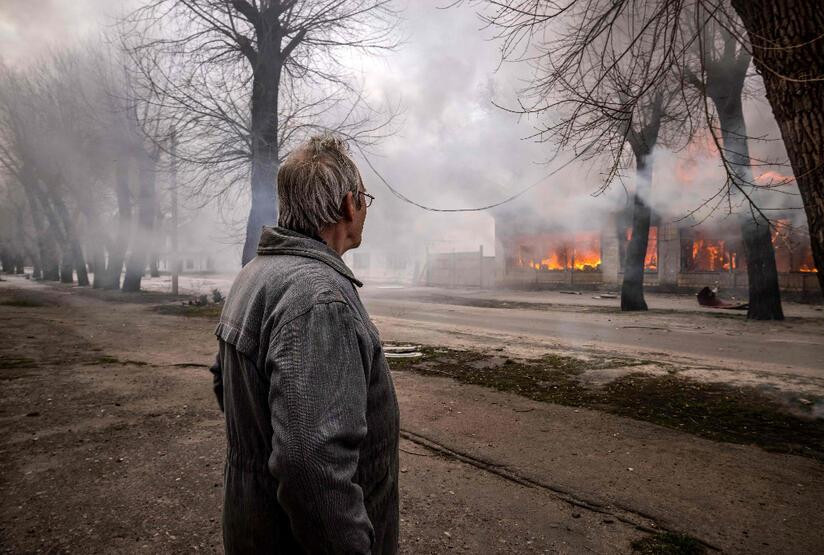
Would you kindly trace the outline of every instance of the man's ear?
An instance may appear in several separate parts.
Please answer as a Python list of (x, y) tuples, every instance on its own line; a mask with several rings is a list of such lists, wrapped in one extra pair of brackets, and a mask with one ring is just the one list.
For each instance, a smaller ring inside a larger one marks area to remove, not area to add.
[(344, 217), (347, 221), (354, 221), (357, 210), (355, 206), (355, 201), (353, 193), (350, 191), (346, 193), (346, 194), (342, 202), (341, 210)]

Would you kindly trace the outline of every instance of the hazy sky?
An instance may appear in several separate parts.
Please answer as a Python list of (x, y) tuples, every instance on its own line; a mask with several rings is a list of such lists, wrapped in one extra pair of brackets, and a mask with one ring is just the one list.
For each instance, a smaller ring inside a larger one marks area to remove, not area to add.
[(0, 0), (0, 54), (7, 63), (22, 64), (50, 48), (59, 49), (73, 43), (79, 39), (95, 36), (102, 31), (110, 20), (108, 18), (119, 13), (128, 2), (121, 0)]

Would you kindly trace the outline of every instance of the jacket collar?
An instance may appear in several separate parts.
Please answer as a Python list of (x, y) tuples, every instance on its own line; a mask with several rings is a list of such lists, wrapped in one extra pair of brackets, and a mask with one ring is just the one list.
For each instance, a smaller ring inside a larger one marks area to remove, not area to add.
[(323, 242), (292, 230), (275, 226), (264, 226), (261, 235), (257, 250), (257, 255), (290, 255), (316, 259), (328, 265), (359, 287), (363, 286), (362, 282), (356, 278), (340, 256)]

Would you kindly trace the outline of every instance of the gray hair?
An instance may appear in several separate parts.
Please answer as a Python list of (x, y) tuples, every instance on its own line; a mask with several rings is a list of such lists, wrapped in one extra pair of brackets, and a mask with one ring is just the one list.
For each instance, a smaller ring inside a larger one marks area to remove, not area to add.
[(324, 228), (341, 220), (344, 216), (341, 209), (342, 201), (348, 192), (352, 192), (355, 197), (356, 208), (360, 208), (361, 199), (358, 193), (362, 186), (362, 180), (359, 171), (350, 157), (348, 147), (342, 139), (331, 134), (315, 135), (290, 154), (279, 169), (277, 179), (278, 196), (280, 205), (279, 226), (312, 236), (318, 236)]

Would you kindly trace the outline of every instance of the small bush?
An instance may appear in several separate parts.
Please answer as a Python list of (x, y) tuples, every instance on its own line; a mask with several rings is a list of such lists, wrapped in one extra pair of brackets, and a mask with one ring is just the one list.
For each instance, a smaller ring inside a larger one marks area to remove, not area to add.
[(224, 299), (223, 295), (219, 289), (216, 288), (212, 290), (212, 296), (213, 302), (217, 304), (221, 303)]

